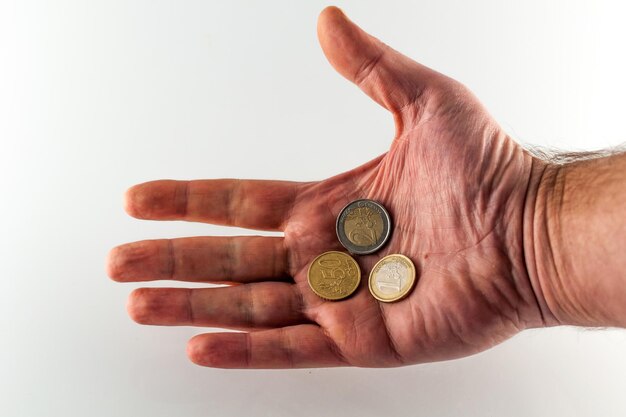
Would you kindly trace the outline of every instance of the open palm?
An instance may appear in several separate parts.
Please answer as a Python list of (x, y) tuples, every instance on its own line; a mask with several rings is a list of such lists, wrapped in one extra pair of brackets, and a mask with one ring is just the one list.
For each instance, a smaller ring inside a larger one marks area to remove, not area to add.
[[(156, 181), (138, 185), (127, 192), (127, 211), (135, 217), (159, 220), (181, 219), (257, 229), (284, 231), (284, 237), (203, 237), (135, 242), (114, 248), (109, 255), (109, 275), (117, 281), (143, 281), (160, 279), (228, 283), (226, 287), (198, 289), (170, 288), (143, 288), (132, 292), (128, 311), (136, 321), (147, 324), (207, 326), (246, 330), (242, 332), (210, 333), (193, 337), (187, 351), (194, 362), (208, 366), (261, 368), (353, 365), (360, 366), (395, 366), (458, 357), (481, 351), (528, 327), (543, 323), (525, 266), (522, 231), (525, 198), (534, 159), (513, 142), (490, 117), (475, 97), (461, 84), (403, 56), (356, 27), (338, 9), (330, 7), (321, 14), (317, 30), (325, 53), (334, 67), (392, 113), (396, 122), (396, 136), (389, 152), (360, 167), (324, 181), (308, 183), (244, 180)], [(393, 218), (392, 238), (380, 252), (356, 258), (364, 274), (360, 287), (352, 297), (341, 301), (326, 301), (316, 296), (307, 284), (307, 269), (313, 259), (322, 252), (341, 249), (334, 227), (338, 213), (348, 202), (363, 197), (382, 202)], [(401, 253), (414, 260), (418, 282), (413, 292), (402, 301), (388, 304), (375, 300), (367, 289), (367, 276), (375, 261), (389, 253)]]

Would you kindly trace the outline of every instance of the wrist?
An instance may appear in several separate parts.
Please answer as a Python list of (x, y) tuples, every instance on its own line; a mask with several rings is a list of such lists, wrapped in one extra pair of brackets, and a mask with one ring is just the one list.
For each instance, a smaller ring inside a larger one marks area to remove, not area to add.
[(623, 277), (624, 263), (622, 253), (625, 236), (623, 222), (624, 205), (623, 190), (623, 158), (609, 157), (562, 164), (552, 164), (534, 158), (530, 185), (525, 204), (524, 217), (524, 251), (529, 278), (542, 314), (545, 325), (626, 326), (626, 288)]
[(557, 209), (554, 204), (554, 196), (557, 187), (559, 174), (559, 167), (533, 157), (530, 179), (524, 206), (523, 227), (524, 255), (530, 283), (535, 295), (544, 326), (552, 326), (565, 323), (565, 318), (556, 299), (553, 282), (557, 272), (554, 260), (554, 249), (549, 230), (554, 220), (558, 218), (556, 214)]

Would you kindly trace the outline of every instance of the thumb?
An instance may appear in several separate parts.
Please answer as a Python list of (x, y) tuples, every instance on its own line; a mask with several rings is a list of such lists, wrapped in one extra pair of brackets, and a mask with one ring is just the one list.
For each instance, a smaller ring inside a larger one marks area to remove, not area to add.
[(428, 85), (442, 75), (433, 70), (414, 61), (389, 47), (374, 37), (368, 34), (348, 19), (338, 7), (330, 6), (323, 10), (319, 16), (317, 30), (320, 43), (324, 53), (331, 64), (340, 74), (357, 85), (369, 96), (378, 103), (393, 113), (397, 115), (410, 104), (418, 102), (422, 94)]

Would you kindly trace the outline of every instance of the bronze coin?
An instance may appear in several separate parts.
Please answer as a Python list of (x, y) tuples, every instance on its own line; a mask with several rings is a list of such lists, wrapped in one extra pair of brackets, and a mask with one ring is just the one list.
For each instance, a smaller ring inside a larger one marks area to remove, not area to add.
[(345, 253), (336, 251), (330, 251), (322, 254), (315, 258), (308, 269), (308, 281), (311, 288), (318, 296), (328, 300), (339, 300), (349, 296), (359, 287), (361, 276), (361, 272), (358, 264), (352, 257)]

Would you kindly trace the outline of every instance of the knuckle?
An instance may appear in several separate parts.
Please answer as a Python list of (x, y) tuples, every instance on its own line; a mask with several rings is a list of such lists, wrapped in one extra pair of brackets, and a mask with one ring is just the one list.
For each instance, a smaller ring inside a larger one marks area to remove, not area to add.
[(381, 60), (384, 54), (384, 50), (381, 50), (380, 52), (373, 56), (365, 60), (362, 64), (357, 70), (354, 76), (354, 83), (360, 86), (369, 78), (376, 68)]

